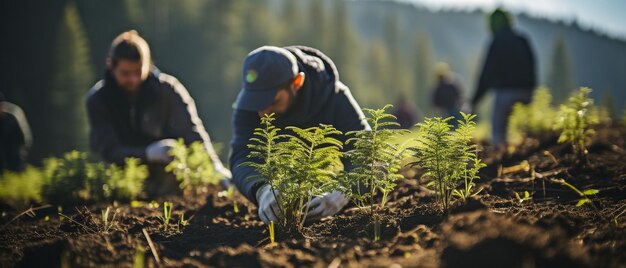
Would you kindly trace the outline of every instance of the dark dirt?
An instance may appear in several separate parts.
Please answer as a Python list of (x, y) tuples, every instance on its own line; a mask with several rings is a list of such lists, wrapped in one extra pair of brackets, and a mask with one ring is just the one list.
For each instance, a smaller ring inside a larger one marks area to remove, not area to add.
[[(256, 208), (239, 195), (234, 195), (240, 212), (234, 213), (232, 200), (219, 194), (220, 188), (208, 188), (205, 193), (192, 196), (171, 196), (155, 200), (160, 204), (164, 201), (174, 202), (173, 222), (177, 222), (183, 211), (190, 224), (163, 230), (161, 225), (162, 207), (156, 208), (145, 202), (139, 206), (119, 204), (115, 225), (107, 233), (103, 232), (99, 212), (112, 204), (101, 204), (63, 208), (65, 217), (58, 216), (56, 208), (38, 210), (34, 218), (23, 216), (11, 223), (7, 223), (26, 208), (1, 204), (0, 267), (106, 266), (129, 267), (143, 257), (146, 266), (158, 266), (142, 230), (147, 230), (163, 266), (277, 267), (492, 267), (626, 267), (626, 213), (616, 218), (626, 207), (626, 130), (622, 127), (600, 128), (589, 149), (588, 161), (577, 161), (567, 145), (556, 144), (556, 136), (540, 140), (526, 139), (521, 146), (508, 148), (485, 148), (481, 155), (488, 166), (481, 173), (478, 187), (485, 189), (477, 196), (464, 203), (456, 201), (448, 214), (444, 214), (436, 203), (432, 192), (423, 187), (423, 183), (411, 178), (418, 172), (406, 170), (407, 179), (399, 183), (384, 211), (386, 219), (383, 223), (381, 241), (373, 242), (369, 217), (350, 206), (337, 216), (306, 227), (303, 239), (283, 239), (271, 245), (266, 228), (256, 215)], [(554, 179), (563, 179), (581, 190), (594, 188), (600, 191), (589, 204), (577, 207), (578, 194), (558, 183)], [(532, 195), (532, 199), (521, 202), (513, 196), (526, 190)], [(528, 169), (516, 171), (510, 169), (525, 160), (529, 162)]]

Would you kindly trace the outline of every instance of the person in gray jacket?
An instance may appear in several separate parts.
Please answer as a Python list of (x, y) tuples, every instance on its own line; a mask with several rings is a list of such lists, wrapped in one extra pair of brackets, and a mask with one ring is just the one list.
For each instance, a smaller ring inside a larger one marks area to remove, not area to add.
[(150, 176), (146, 186), (147, 192), (151, 197), (180, 191), (172, 174), (165, 173), (164, 168), (173, 159), (168, 153), (177, 139), (182, 138), (188, 144), (198, 140), (203, 142), (217, 172), (221, 172), (226, 180), (231, 177), (230, 171), (224, 167), (212, 146), (209, 136), (197, 114), (195, 103), (184, 86), (175, 77), (161, 72), (152, 65), (149, 46), (143, 38), (135, 31), (129, 31), (121, 34), (113, 40), (106, 63), (107, 68), (103, 79), (95, 84), (89, 91), (86, 98), (86, 103), (90, 129), (90, 148), (106, 161), (111, 163), (124, 164), (125, 159), (129, 157), (139, 158), (150, 167)]
[(0, 91), (0, 175), (6, 170), (16, 172), (23, 171), (25, 167), (25, 162), (27, 151), (32, 146), (32, 138), (29, 125), (25, 115), (20, 107), (6, 100), (4, 95)]

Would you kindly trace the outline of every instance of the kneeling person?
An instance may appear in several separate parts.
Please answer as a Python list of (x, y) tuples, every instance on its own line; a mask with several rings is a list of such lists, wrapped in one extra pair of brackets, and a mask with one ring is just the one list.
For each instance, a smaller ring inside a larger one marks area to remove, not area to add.
[[(243, 70), (243, 86), (234, 105), (233, 120), (233, 136), (231, 142), (230, 164), (233, 172), (233, 180), (240, 192), (259, 206), (258, 215), (266, 224), (270, 221), (278, 221), (281, 217), (277, 202), (268, 185), (257, 177), (258, 173), (252, 167), (239, 165), (248, 160), (249, 149), (247, 145), (255, 130), (260, 124), (260, 118), (266, 114), (276, 114), (275, 126), (282, 128), (293, 126), (304, 128), (313, 127), (321, 124), (332, 125), (344, 133), (349, 131), (370, 129), (359, 106), (352, 96), (350, 90), (340, 82), (338, 72), (333, 62), (324, 54), (314, 48), (295, 46), (282, 48), (270, 46), (265, 46), (252, 51), (245, 59)], [(348, 203), (348, 199), (338, 191), (312, 199), (307, 220), (316, 220), (336, 214)], [(350, 170), (350, 164), (346, 159), (342, 159), (345, 168)], [(343, 135), (340, 139), (344, 144), (347, 139)]]
[(138, 158), (149, 164), (150, 176), (145, 189), (149, 195), (154, 196), (178, 192), (178, 186), (172, 174), (165, 173), (164, 168), (172, 159), (168, 152), (180, 137), (188, 144), (197, 141), (203, 142), (216, 170), (226, 178), (230, 178), (230, 171), (224, 167), (212, 146), (209, 136), (197, 114), (195, 103), (183, 85), (174, 77), (160, 72), (152, 65), (149, 47), (145, 40), (134, 31), (123, 33), (114, 39), (106, 62), (107, 68), (103, 79), (89, 90), (86, 101), (90, 130), (90, 147), (107, 162), (124, 164), (125, 158), (132, 157)]

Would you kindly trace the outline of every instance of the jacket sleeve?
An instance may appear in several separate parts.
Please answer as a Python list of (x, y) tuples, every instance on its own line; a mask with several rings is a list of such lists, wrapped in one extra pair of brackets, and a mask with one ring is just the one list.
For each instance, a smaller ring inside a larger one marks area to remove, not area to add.
[(535, 56), (531, 47), (530, 42), (527, 38), (523, 38), (523, 44), (529, 59), (530, 66), (532, 70), (530, 75), (531, 75), (532, 84), (533, 88), (537, 85), (536, 72), (536, 61)]
[[(347, 86), (340, 82), (337, 82), (337, 90), (338, 90), (336, 102), (335, 121), (333, 125), (344, 134), (339, 137), (339, 139), (344, 145), (343, 151), (346, 152), (352, 150), (353, 148), (352, 144), (345, 145), (348, 138), (345, 134), (350, 131), (361, 130), (371, 130), (371, 129), (359, 105), (352, 95), (350, 90)], [(345, 156), (342, 160), (345, 172), (353, 169), (353, 166)]]
[(102, 102), (91, 94), (86, 100), (86, 106), (90, 128), (89, 140), (91, 150), (101, 156), (105, 161), (122, 165), (127, 157), (134, 157), (146, 161), (145, 148), (143, 147), (133, 147), (123, 146), (119, 140), (118, 134), (115, 130), (113, 123), (106, 108)]
[(160, 74), (161, 79), (166, 80), (173, 88), (172, 95), (168, 98), (170, 111), (167, 122), (169, 128), (174, 132), (175, 136), (183, 138), (187, 144), (197, 141), (202, 141), (216, 171), (221, 173), (224, 177), (231, 178), (230, 171), (225, 168), (219, 157), (213, 147), (210, 137), (205, 129), (201, 120), (198, 115), (195, 103), (185, 87), (175, 77), (164, 74)]
[(247, 146), (254, 133), (254, 129), (258, 127), (260, 123), (260, 119), (255, 112), (234, 109), (233, 114), (232, 125), (233, 133), (231, 141), (231, 148), (229, 160), (233, 175), (233, 181), (239, 190), (247, 199), (256, 204), (257, 204), (256, 196), (256, 192), (263, 183), (257, 176), (259, 175), (252, 166), (241, 166), (242, 163), (251, 160), (247, 157), (250, 151)]
[(493, 41), (490, 46), (480, 75), (478, 85), (475, 92), (471, 102), (474, 107), (484, 95), (490, 86), (492, 86), (494, 77), (496, 76), (497, 61), (498, 55), (497, 42)]

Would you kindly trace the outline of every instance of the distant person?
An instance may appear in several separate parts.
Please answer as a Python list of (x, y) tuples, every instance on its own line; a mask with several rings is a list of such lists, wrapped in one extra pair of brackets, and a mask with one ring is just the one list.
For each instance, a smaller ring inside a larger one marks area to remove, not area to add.
[(435, 72), (437, 83), (433, 92), (433, 104), (438, 115), (444, 118), (452, 116), (456, 117), (450, 123), (455, 126), (458, 124), (457, 121), (459, 119), (462, 102), (462, 94), (463, 90), (462, 88), (451, 71), (449, 66), (446, 62), (441, 62), (436, 65)]
[(402, 129), (411, 129), (417, 121), (418, 114), (417, 107), (411, 102), (409, 100), (403, 93), (398, 99), (395, 104), (393, 109), (391, 112), (397, 119), (397, 121)]
[(32, 145), (32, 139), (29, 125), (23, 112), (20, 107), (5, 100), (5, 96), (0, 92), (0, 174), (7, 170), (16, 172), (24, 170), (27, 150)]
[(475, 107), (490, 87), (495, 90), (495, 100), (492, 119), (492, 141), (495, 146), (505, 142), (508, 120), (513, 104), (518, 102), (525, 103), (530, 102), (532, 92), (536, 85), (536, 76), (534, 55), (527, 38), (513, 29), (511, 14), (501, 9), (496, 9), (489, 17), (489, 26), (493, 36), (483, 67), (475, 93), (471, 101), (471, 106)]
[(96, 83), (87, 94), (86, 103), (90, 128), (90, 148), (108, 162), (123, 164), (126, 158), (131, 157), (139, 158), (149, 165), (150, 176), (146, 184), (146, 190), (150, 196), (154, 196), (179, 192), (178, 185), (173, 175), (165, 172), (164, 167), (173, 159), (168, 153), (177, 139), (182, 138), (187, 144), (197, 141), (203, 142), (216, 170), (229, 179), (231, 174), (223, 165), (213, 148), (209, 136), (197, 114), (195, 103), (183, 85), (173, 76), (160, 72), (152, 64), (149, 46), (143, 38), (135, 31), (129, 31), (121, 34), (113, 40), (106, 63), (104, 79)]
[[(257, 172), (252, 166), (241, 166), (243, 162), (249, 161), (250, 150), (247, 146), (255, 130), (260, 124), (260, 118), (267, 114), (276, 113), (275, 125), (281, 128), (292, 126), (303, 128), (318, 126), (322, 124), (332, 125), (342, 132), (370, 129), (360, 108), (347, 86), (340, 82), (338, 70), (332, 60), (317, 49), (301, 46), (280, 47), (266, 46), (255, 49), (248, 54), (243, 64), (243, 87), (240, 91), (233, 107), (233, 134), (231, 142), (230, 164), (233, 172), (233, 180), (241, 193), (258, 206), (258, 215), (263, 222), (277, 221), (283, 218), (277, 201), (269, 186), (263, 178), (259, 177)], [(349, 202), (348, 198), (340, 192), (332, 192), (312, 199), (309, 204), (310, 208), (307, 217), (308, 222), (336, 214)], [(344, 166), (349, 171), (351, 164), (343, 158)], [(345, 143), (346, 137), (342, 136), (337, 138)], [(349, 145), (344, 147), (344, 151), (348, 149)]]

